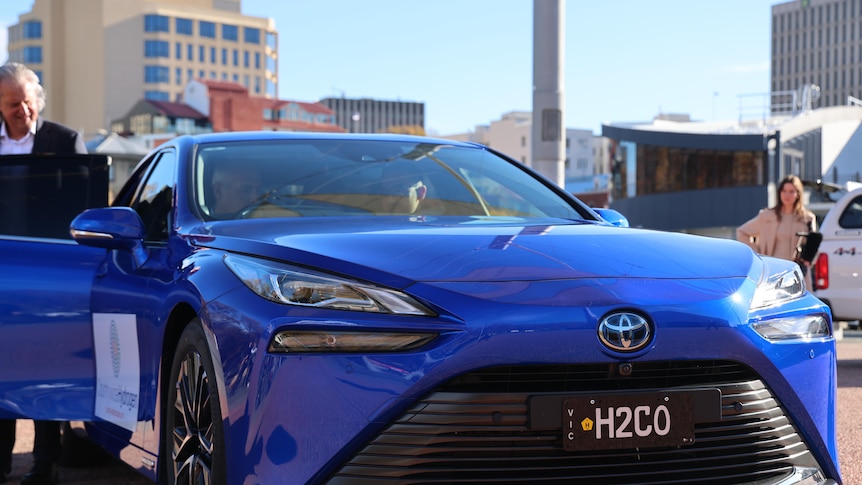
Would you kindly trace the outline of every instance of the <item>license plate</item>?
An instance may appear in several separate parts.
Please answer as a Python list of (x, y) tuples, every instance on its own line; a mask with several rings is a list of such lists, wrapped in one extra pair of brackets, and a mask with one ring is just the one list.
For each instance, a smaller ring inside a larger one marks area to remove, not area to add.
[(694, 443), (693, 395), (684, 391), (672, 392), (656, 392), (621, 394), (601, 394), (565, 397), (562, 402), (563, 441), (565, 451), (601, 450), (629, 448), (649, 448), (673, 446), (686, 446)]

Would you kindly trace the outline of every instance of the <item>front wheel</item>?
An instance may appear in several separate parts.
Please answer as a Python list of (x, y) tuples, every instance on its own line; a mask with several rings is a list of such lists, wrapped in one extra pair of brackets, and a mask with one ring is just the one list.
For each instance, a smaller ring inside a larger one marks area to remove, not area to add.
[(165, 456), (169, 458), (166, 473), (170, 485), (224, 485), (226, 481), (226, 469), (223, 427), (212, 359), (200, 320), (194, 319), (185, 329), (181, 335), (172, 361), (163, 434), (165, 446)]

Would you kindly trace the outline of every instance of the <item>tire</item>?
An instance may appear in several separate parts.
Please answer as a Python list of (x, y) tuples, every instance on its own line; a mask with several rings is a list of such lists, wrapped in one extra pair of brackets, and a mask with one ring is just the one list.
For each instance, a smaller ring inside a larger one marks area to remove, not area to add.
[(172, 361), (170, 375), (167, 385), (163, 440), (167, 482), (172, 485), (226, 485), (226, 467), (223, 425), (211, 354), (199, 318), (189, 323), (180, 336)]

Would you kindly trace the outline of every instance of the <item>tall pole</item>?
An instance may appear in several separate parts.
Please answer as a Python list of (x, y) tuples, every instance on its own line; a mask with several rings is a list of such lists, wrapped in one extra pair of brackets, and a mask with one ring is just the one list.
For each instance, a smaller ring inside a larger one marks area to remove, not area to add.
[(556, 183), (561, 187), (565, 187), (565, 141), (566, 135), (564, 125), (564, 74), (565, 0), (534, 0), (533, 14), (533, 105), (531, 158), (533, 167)]

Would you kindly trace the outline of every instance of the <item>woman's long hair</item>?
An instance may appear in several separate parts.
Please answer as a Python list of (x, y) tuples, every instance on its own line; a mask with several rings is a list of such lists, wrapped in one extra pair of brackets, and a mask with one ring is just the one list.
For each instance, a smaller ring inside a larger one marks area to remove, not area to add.
[(783, 205), (780, 194), (786, 184), (792, 185), (797, 192), (797, 196), (793, 204), (792, 213), (797, 217), (805, 217), (805, 209), (803, 205), (802, 200), (804, 189), (802, 182), (798, 176), (794, 175), (788, 175), (779, 182), (777, 187), (778, 195), (776, 204), (773, 209), (779, 221), (781, 220)]

